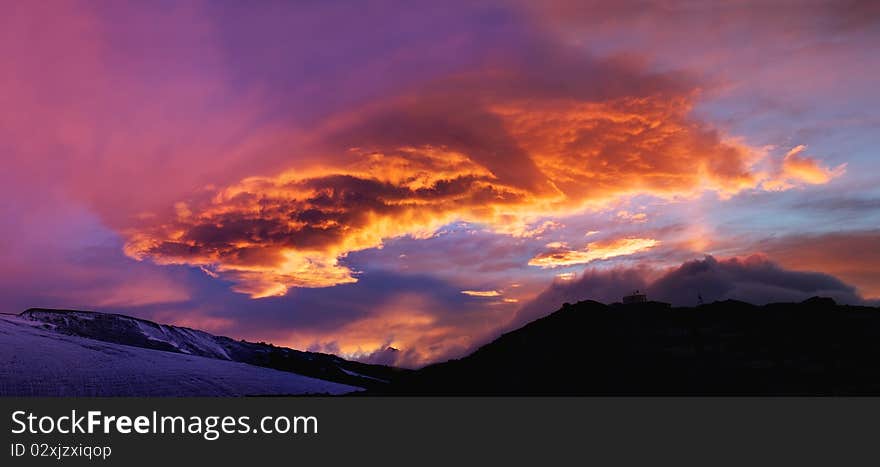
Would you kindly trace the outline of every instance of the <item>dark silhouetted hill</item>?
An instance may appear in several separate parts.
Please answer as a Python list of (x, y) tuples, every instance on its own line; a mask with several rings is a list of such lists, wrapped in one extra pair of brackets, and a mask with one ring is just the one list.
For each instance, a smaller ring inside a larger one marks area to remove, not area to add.
[(382, 393), (417, 395), (781, 395), (880, 394), (880, 308), (841, 306), (828, 298), (814, 298), (801, 303), (785, 303), (757, 306), (735, 301), (718, 302), (693, 308), (673, 308), (660, 303), (606, 305), (590, 301), (576, 303), (506, 334), (464, 358), (430, 366), (399, 378)]

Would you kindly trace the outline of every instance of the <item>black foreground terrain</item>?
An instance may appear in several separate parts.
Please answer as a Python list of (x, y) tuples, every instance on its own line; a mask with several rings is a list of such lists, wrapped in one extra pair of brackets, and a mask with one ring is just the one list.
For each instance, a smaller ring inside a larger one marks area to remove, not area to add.
[(383, 391), (390, 394), (423, 395), (783, 395), (880, 394), (880, 308), (840, 306), (830, 299), (814, 298), (804, 302), (757, 306), (735, 301), (718, 302), (693, 308), (672, 308), (660, 303), (606, 305), (591, 301), (568, 304), (555, 313), (506, 334), (464, 358), (434, 365), (401, 377)]

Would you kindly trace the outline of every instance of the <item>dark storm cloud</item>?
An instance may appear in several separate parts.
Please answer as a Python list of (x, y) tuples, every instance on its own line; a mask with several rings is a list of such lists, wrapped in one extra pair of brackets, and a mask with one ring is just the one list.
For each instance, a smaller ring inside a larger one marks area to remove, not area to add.
[(698, 295), (705, 301), (735, 299), (757, 304), (779, 301), (800, 301), (813, 296), (827, 296), (843, 303), (862, 303), (862, 299), (856, 292), (855, 288), (828, 274), (788, 270), (762, 256), (718, 260), (711, 256), (688, 262), (662, 276), (647, 287), (652, 298), (680, 305), (692, 305), (697, 303)]
[(768, 239), (751, 246), (754, 251), (760, 251), (786, 267), (807, 270), (821, 270), (841, 278), (857, 287), (861, 295), (873, 299), (880, 298), (880, 239), (880, 230), (861, 230), (857, 231), (842, 231), (817, 234), (797, 234)]
[(745, 258), (717, 259), (708, 255), (704, 258), (686, 262), (661, 274), (646, 268), (601, 270), (588, 269), (577, 280), (556, 282), (523, 307), (514, 321), (514, 325), (519, 325), (554, 311), (563, 303), (590, 299), (607, 303), (616, 302), (637, 289), (647, 293), (649, 299), (668, 302), (678, 306), (693, 306), (697, 304), (700, 296), (706, 302), (730, 299), (740, 300), (756, 304), (785, 301), (801, 301), (814, 296), (831, 297), (841, 303), (856, 304), (865, 302), (853, 287), (830, 275), (822, 273), (788, 270), (762, 256), (755, 255)]

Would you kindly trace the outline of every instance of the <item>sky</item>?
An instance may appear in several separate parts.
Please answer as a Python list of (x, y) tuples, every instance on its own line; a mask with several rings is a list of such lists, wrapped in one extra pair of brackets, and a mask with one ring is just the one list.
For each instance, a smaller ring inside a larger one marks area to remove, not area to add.
[(880, 183), (876, 137), (880, 124), (876, 44), (880, 42), (880, 6), (872, 1), (543, 1), (422, 2), (417, 1), (323, 2), (7, 2), (0, 23), (0, 220), (0, 312), (16, 312), (35, 306), (111, 311), (245, 339), (337, 354), (358, 360), (415, 367), (465, 354), (507, 330), (554, 311), (564, 301), (592, 299), (611, 302), (636, 289), (680, 306), (731, 298), (760, 303), (830, 296), (843, 303), (875, 303), (880, 297)]

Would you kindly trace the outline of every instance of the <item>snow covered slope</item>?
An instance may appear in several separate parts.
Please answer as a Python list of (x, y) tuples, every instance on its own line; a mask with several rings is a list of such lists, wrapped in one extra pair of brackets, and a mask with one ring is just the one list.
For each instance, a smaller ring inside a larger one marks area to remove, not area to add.
[(127, 346), (57, 333), (48, 324), (16, 316), (0, 315), (0, 396), (231, 396), (297, 394), (340, 394), (359, 390), (360, 388), (277, 370), (212, 358)]
[(249, 342), (211, 334), (199, 330), (163, 324), (119, 314), (71, 310), (61, 310), (32, 308), (16, 316), (34, 325), (60, 334), (97, 340), (109, 343), (232, 361), (289, 372), (358, 387), (373, 388), (387, 385), (389, 381), (405, 371), (380, 365), (372, 365), (346, 360), (334, 355), (296, 350), (264, 343)]
[(140, 347), (171, 351), (227, 360), (232, 360), (217, 337), (202, 331), (186, 328), (160, 324), (123, 315), (80, 311), (67, 311), (36, 309), (30, 309), (17, 316), (22, 318), (47, 324), (49, 328), (54, 329), (62, 333)]

